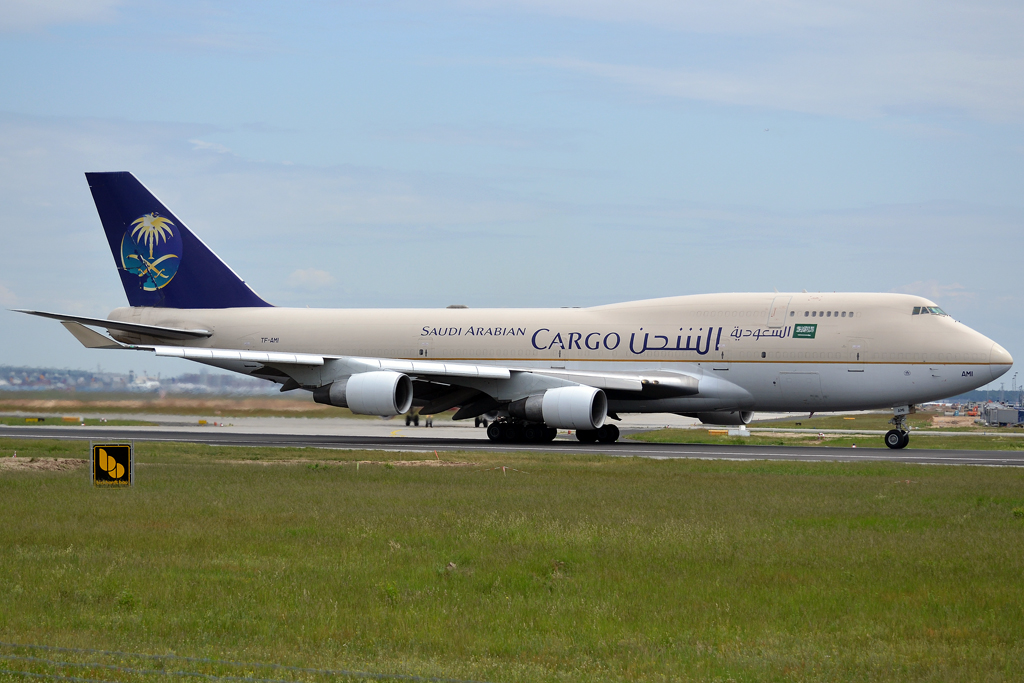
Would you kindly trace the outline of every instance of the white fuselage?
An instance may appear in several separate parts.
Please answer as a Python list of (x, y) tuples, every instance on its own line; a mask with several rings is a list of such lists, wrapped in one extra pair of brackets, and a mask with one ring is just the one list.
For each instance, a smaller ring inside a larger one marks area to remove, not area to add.
[[(922, 297), (898, 294), (795, 294), (716, 294), (673, 297), (586, 308), (542, 309), (312, 309), (272, 308), (198, 309), (122, 308), (111, 313), (110, 320), (210, 330), (213, 336), (183, 345), (227, 349), (313, 353), (363, 357), (468, 362), (514, 368), (680, 373), (701, 378), (701, 387), (723, 386), (728, 390), (681, 397), (609, 395), (609, 410), (621, 412), (695, 412), (703, 410), (809, 411), (871, 409), (918, 403), (960, 394), (990, 382), (1010, 368), (1012, 357), (994, 341), (943, 314), (912, 315), (912, 308), (936, 306)], [(153, 343), (153, 339), (116, 331), (116, 339), (128, 343)], [(255, 364), (213, 363), (239, 372), (251, 372)]]

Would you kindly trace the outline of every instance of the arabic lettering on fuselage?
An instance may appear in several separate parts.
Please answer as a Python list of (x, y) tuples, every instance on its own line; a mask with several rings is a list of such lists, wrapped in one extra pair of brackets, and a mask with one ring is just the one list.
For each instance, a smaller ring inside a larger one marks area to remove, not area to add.
[[(656, 351), (679, 352), (693, 352), (703, 357), (712, 351), (720, 351), (724, 327), (697, 327), (679, 328), (668, 334), (655, 334), (642, 328), (629, 334), (628, 349), (634, 356)], [(529, 336), (533, 349), (543, 351), (556, 349), (562, 351), (615, 351), (626, 341), (619, 332), (601, 332), (553, 331), (548, 328), (539, 328)], [(527, 327), (439, 327), (423, 326), (421, 330), (420, 337), (434, 337), (527, 336)], [(788, 326), (781, 328), (736, 328), (727, 335), (738, 341), (746, 339), (780, 339), (789, 337), (792, 328)]]
[[(644, 332), (642, 346), (638, 351), (635, 345), (639, 333), (632, 333), (630, 337), (629, 348), (634, 355), (639, 355), (649, 351), (693, 351), (700, 355), (706, 355), (710, 350), (711, 339), (715, 334), (715, 327), (708, 327), (706, 333), (703, 327), (698, 328), (695, 335), (692, 327), (687, 330), (685, 347), (682, 342), (683, 334), (676, 334), (675, 346), (669, 346), (670, 342), (668, 335), (655, 335), (651, 336), (649, 332)], [(722, 328), (718, 327), (714, 350), (718, 351), (720, 347)], [(704, 340), (703, 349), (701, 347), (702, 336)], [(684, 328), (679, 328), (680, 333), (684, 332)], [(641, 333), (644, 328), (640, 328)]]
[[(722, 328), (709, 327), (705, 329), (701, 327), (696, 330), (680, 328), (675, 340), (675, 344), (670, 346), (670, 335), (653, 335), (640, 329), (643, 334), (642, 340), (638, 332), (630, 333), (629, 350), (635, 355), (640, 355), (648, 351), (692, 351), (703, 356), (710, 352), (712, 337), (715, 337), (714, 350), (718, 351), (720, 347)], [(618, 332), (565, 332), (553, 332), (548, 328), (539, 328), (531, 337), (532, 346), (538, 350), (550, 350), (556, 348), (563, 351), (578, 350), (597, 351), (603, 349), (611, 351), (617, 349), (622, 342), (622, 338)]]
[(759, 340), (763, 338), (784, 338), (788, 337), (791, 330), (790, 326), (776, 329), (766, 328), (744, 328), (736, 327), (729, 335), (737, 340), (748, 338)]

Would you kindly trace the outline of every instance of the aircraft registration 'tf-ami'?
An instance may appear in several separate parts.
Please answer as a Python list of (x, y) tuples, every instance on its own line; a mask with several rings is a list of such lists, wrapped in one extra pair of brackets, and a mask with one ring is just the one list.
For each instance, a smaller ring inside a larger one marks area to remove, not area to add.
[[(624, 413), (673, 413), (720, 425), (748, 424), (754, 411), (776, 412), (893, 409), (893, 428), (884, 437), (889, 448), (904, 448), (909, 440), (906, 418), (915, 404), (967, 392), (993, 380), (1009, 370), (1013, 359), (1001, 345), (955, 320), (929, 300), (913, 295), (858, 293), (747, 293), (688, 295), (584, 308), (536, 309), (319, 309), (274, 307), (262, 299), (129, 172), (85, 174), (131, 307), (114, 309), (106, 320), (36, 311), (22, 311), (59, 320), (87, 348), (141, 350), (195, 361), (282, 384), (281, 390), (308, 389), (316, 402), (349, 408), (355, 413), (387, 416), (406, 413), (416, 405), (424, 416), (458, 407), (453, 419), (465, 419), (496, 411), (501, 417), (487, 428), (488, 437), (496, 441), (543, 441), (553, 439), (558, 429), (573, 429), (581, 442), (615, 442), (620, 431), (608, 421)], [(86, 326), (105, 328), (109, 337)]]

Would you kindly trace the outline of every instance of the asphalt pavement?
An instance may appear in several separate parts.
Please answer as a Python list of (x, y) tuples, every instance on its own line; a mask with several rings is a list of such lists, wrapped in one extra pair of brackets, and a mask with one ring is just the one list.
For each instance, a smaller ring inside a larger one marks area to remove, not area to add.
[[(614, 444), (584, 444), (564, 435), (552, 442), (543, 444), (501, 444), (488, 441), (481, 430), (473, 430), (460, 439), (440, 435), (436, 438), (421, 436), (426, 430), (416, 430), (412, 437), (407, 429), (397, 430), (386, 436), (363, 436), (348, 434), (315, 434), (221, 430), (215, 427), (191, 429), (163, 429), (151, 427), (44, 427), (0, 426), (0, 438), (31, 438), (92, 440), (133, 440), (141, 442), (176, 442), (228, 446), (261, 446), (361, 450), (375, 450), (424, 453), (457, 451), (514, 452), (547, 452), (597, 454), (615, 457), (641, 457), (657, 459), (691, 458), (696, 459), (872, 462), (882, 461), (921, 464), (1007, 466), (1024, 467), (1024, 452), (1010, 451), (947, 450), (915, 449), (891, 450), (884, 447), (832, 448), (828, 447), (690, 444), (653, 444), (622, 440)], [(865, 444), (880, 443), (878, 437), (866, 437)]]

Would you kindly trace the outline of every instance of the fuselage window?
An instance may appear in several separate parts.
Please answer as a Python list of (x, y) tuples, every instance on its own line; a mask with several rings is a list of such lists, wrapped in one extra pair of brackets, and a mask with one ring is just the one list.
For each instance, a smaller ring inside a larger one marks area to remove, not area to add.
[(817, 316), (817, 312), (816, 311), (812, 311), (812, 317), (816, 317)]
[(832, 312), (830, 311), (828, 312), (827, 313), (827, 317), (831, 317)]
[(795, 315), (795, 311), (790, 311), (789, 315), (791, 316), (789, 317), (794, 317)]
[(854, 312), (850, 311), (852, 312), (849, 312), (849, 317), (853, 317), (854, 313)]
[(835, 312), (834, 313), (835, 317), (839, 317), (839, 312), (837, 311)]
[(919, 306), (915, 306), (912, 311), (912, 315), (919, 315), (921, 312), (921, 308), (923, 308)]
[(843, 316), (841, 317), (846, 317), (847, 313), (848, 312), (843, 311), (841, 315)]
[(819, 311), (819, 317), (823, 317), (824, 315), (824, 311)]
[(809, 312), (807, 311), (805, 311), (804, 316), (807, 317), (809, 316)]

